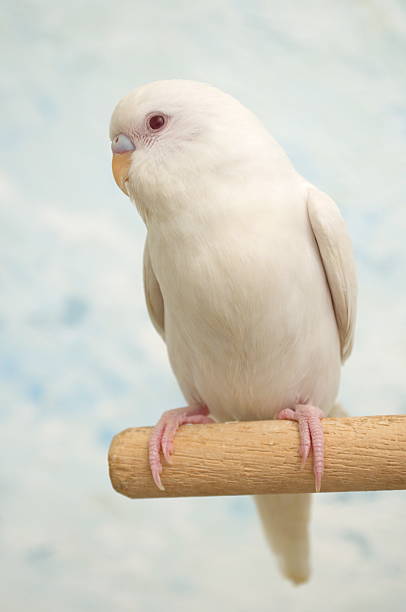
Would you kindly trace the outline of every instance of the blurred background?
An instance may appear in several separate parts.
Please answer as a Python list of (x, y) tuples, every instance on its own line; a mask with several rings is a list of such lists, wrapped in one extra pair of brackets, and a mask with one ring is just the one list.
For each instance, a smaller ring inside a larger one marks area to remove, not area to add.
[(147, 318), (142, 286), (142, 253), (145, 231), (138, 214), (113, 183), (110, 167), (109, 120), (115, 103), (133, 87), (159, 78), (185, 78), (208, 81), (231, 93), (256, 112), (287, 151), (299, 171), (337, 201), (347, 221), (354, 243), (360, 282), (359, 320), (355, 352), (344, 370), (340, 398), (353, 416), (406, 412), (406, 281), (405, 207), (406, 113), (405, 107), (406, 5), (402, 0), (364, 1), (207, 0), (203, 2), (130, 0), (104, 1), (2, 0), (0, 25), (1, 97), (0, 181), (1, 285), (0, 311), (1, 563), (0, 600), (4, 612), (90, 612), (175, 610), (201, 612), (211, 608), (232, 612), (256, 610), (322, 611), (328, 598), (329, 611), (402, 611), (405, 598), (405, 492), (322, 494), (315, 499), (313, 522), (313, 578), (309, 584), (295, 589), (281, 577), (263, 539), (250, 497), (130, 501), (111, 490), (107, 473), (107, 448), (113, 434), (128, 426), (153, 424), (163, 410), (182, 405), (182, 398), (167, 362), (164, 346)]

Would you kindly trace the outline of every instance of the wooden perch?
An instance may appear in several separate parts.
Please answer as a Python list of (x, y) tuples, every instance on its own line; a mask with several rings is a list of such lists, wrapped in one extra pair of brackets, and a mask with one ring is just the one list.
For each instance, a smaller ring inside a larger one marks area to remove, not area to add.
[[(151, 431), (150, 427), (126, 429), (113, 438), (109, 452), (109, 466), (111, 482), (116, 491), (131, 498), (231, 495), (314, 492), (311, 457), (303, 470), (298, 454), (299, 440), (297, 424), (287, 421), (272, 420), (268, 421), (221, 423), (202, 425), (184, 425), (176, 435), (172, 465), (164, 465), (162, 476), (165, 491), (158, 490), (151, 477), (148, 461), (148, 441)], [(325, 470), (322, 482), (322, 491), (353, 491), (406, 489), (406, 416), (395, 415), (349, 418), (322, 419), (325, 438)]]

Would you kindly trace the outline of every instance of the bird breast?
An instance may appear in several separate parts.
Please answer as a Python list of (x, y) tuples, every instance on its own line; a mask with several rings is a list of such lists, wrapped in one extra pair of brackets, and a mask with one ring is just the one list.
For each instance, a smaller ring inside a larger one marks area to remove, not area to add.
[(230, 220), (225, 224), (218, 224), (209, 231), (199, 230), (171, 236), (170, 231), (150, 238), (152, 263), (163, 295), (165, 310), (165, 338), (172, 367), (189, 402), (200, 401), (207, 403), (212, 414), (220, 420), (251, 418), (270, 418), (279, 410), (297, 401), (310, 399), (327, 411), (334, 401), (339, 381), (340, 357), (338, 336), (331, 299), (315, 241), (303, 215), (302, 221), (275, 223), (275, 219), (266, 215), (245, 215), (244, 219)]

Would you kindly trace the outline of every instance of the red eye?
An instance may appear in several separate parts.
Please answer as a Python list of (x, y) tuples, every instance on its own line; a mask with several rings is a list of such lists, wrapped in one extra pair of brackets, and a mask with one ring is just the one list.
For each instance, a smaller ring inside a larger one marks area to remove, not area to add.
[(153, 130), (158, 130), (164, 126), (165, 122), (165, 117), (162, 115), (157, 114), (150, 117), (148, 121), (149, 127)]

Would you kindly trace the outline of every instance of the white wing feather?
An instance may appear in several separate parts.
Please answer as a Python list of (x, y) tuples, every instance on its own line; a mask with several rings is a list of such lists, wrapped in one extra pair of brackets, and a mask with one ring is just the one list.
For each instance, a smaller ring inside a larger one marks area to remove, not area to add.
[(355, 265), (351, 243), (345, 223), (334, 201), (326, 194), (311, 186), (309, 190), (307, 204), (309, 219), (320, 254), (330, 291), (337, 323), (341, 346), (341, 356), (344, 362), (349, 356), (352, 349), (354, 337), (356, 315), (357, 285)]
[(147, 238), (144, 249), (143, 268), (144, 289), (147, 308), (149, 315), (154, 326), (157, 331), (163, 339), (165, 334), (164, 323), (164, 301), (158, 281), (153, 270), (150, 258)]

